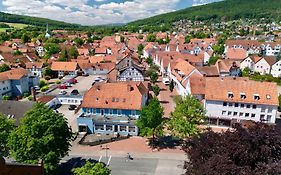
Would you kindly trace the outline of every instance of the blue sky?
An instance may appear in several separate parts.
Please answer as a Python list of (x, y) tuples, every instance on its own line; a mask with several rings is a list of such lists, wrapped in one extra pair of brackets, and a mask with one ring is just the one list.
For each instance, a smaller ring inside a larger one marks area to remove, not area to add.
[(73, 23), (76, 23), (84, 25), (96, 25), (118, 23), (124, 23), (160, 14), (165, 13), (195, 5), (203, 4), (213, 2), (219, 0), (0, 0), (0, 11), (17, 14), (21, 14), (25, 15), (41, 17)]

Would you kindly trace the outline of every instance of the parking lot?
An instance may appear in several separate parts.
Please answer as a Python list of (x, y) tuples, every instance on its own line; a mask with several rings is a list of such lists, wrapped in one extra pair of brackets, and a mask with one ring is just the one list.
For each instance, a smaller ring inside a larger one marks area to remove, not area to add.
[(88, 91), (92, 86), (92, 84), (97, 77), (107, 78), (106, 77), (104, 74), (103, 76), (99, 75), (90, 75), (87, 77), (79, 76), (75, 78), (78, 82), (78, 83), (72, 85), (72, 87), (68, 87), (67, 89), (60, 89), (58, 88), (48, 94), (49, 95), (58, 95), (62, 90), (67, 92), (67, 96), (68, 95), (70, 94), (72, 90), (77, 89), (81, 95), (85, 95), (83, 94)]

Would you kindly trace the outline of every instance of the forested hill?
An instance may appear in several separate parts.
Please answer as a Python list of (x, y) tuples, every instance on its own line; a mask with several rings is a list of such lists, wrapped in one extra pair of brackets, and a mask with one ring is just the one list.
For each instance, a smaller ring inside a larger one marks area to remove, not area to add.
[(156, 26), (162, 24), (170, 24), (173, 22), (183, 19), (197, 20), (204, 21), (208, 20), (211, 21), (226, 21), (247, 18), (265, 18), (277, 20), (281, 20), (281, 0), (224, 0), (226, 1), (217, 2), (205, 5), (194, 7), (187, 8), (182, 10), (160, 15), (145, 19), (129, 23), (128, 26), (147, 26), (145, 25)]
[(11, 14), (0, 12), (0, 22), (14, 23), (18, 23), (31, 25), (36, 26), (44, 26), (45, 28), (46, 24), (48, 24), (53, 28), (78, 28), (82, 27), (81, 25), (73, 24), (52, 20), (44, 18), (33, 17), (20, 15)]

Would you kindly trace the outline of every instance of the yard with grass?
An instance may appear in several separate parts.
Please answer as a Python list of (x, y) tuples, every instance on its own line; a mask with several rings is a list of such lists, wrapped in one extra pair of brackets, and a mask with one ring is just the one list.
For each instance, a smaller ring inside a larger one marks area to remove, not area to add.
[(28, 26), (29, 25), (17, 23), (4, 23), (2, 24), (6, 24), (10, 26), (10, 28), (4, 27), (6, 28), (3, 27), (2, 29), (0, 26), (0, 32), (7, 32), (5, 31), (13, 28), (18, 29), (22, 29)]

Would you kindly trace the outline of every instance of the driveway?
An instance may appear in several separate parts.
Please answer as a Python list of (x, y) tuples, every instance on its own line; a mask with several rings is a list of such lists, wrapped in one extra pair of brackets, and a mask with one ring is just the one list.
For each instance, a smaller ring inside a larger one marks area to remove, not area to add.
[(57, 109), (58, 112), (63, 114), (66, 119), (67, 119), (69, 127), (71, 127), (72, 131), (73, 132), (77, 132), (78, 130), (77, 124), (76, 120), (79, 114), (80, 113), (75, 114), (74, 111), (75, 110), (70, 110), (68, 109), (69, 105), (62, 105), (61, 107)]

